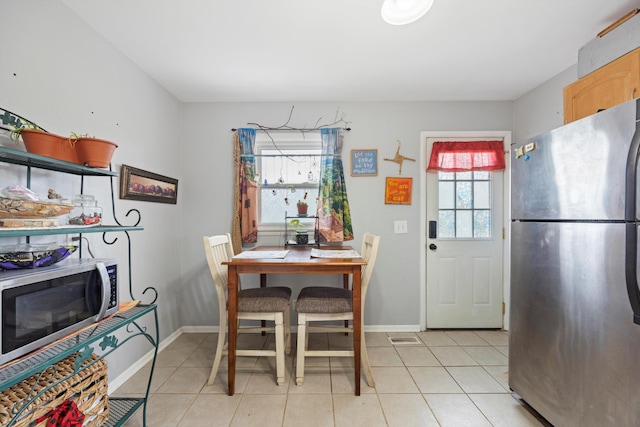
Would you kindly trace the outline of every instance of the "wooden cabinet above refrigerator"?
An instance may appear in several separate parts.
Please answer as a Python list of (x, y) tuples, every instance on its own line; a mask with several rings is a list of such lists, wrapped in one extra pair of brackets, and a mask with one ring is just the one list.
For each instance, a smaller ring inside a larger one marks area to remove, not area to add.
[(564, 120), (566, 124), (630, 100), (640, 97), (640, 47), (590, 73), (564, 88)]

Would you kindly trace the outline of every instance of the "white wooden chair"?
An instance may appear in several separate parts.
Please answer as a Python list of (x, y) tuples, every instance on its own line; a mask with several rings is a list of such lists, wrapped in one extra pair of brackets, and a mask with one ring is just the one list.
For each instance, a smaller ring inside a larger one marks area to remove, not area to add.
[[(296, 385), (302, 385), (304, 380), (304, 371), (305, 357), (354, 357), (354, 350), (308, 350), (308, 331), (340, 332), (353, 331), (353, 327), (337, 326), (311, 326), (308, 322), (342, 320), (353, 320), (352, 299), (352, 290), (334, 287), (314, 286), (302, 288), (294, 306), (298, 314), (296, 380)], [(364, 233), (361, 254), (367, 263), (362, 269), (361, 292), (362, 316), (364, 321), (364, 313), (367, 289), (374, 269), (381, 237), (368, 233)], [(363, 320), (361, 336), (361, 360), (367, 382), (370, 387), (376, 387), (370, 365), (366, 346)]]
[[(275, 350), (261, 349), (236, 349), (236, 356), (276, 356), (276, 381), (278, 385), (284, 384), (285, 376), (285, 353), (290, 353), (290, 305), (291, 289), (286, 287), (260, 287), (262, 288), (239, 289), (238, 296), (238, 323), (242, 320), (258, 320), (272, 321), (276, 324), (273, 328), (255, 327), (246, 327), (238, 328), (238, 332), (248, 332), (275, 331)], [(207, 262), (216, 288), (219, 310), (219, 330), (215, 358), (207, 385), (213, 385), (223, 355), (227, 355), (227, 289), (228, 283), (227, 266), (221, 263), (234, 256), (231, 237), (228, 233), (224, 235), (204, 236), (203, 238)]]

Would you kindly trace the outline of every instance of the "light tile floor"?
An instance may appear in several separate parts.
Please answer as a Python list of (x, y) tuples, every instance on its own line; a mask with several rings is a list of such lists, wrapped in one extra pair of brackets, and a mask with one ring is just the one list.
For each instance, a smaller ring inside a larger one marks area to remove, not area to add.
[[(237, 360), (236, 395), (226, 396), (226, 357), (214, 385), (206, 386), (215, 349), (216, 334), (183, 334), (159, 354), (153, 379), (147, 417), (147, 426), (337, 426), (441, 426), (445, 427), (496, 426), (550, 426), (514, 395), (508, 389), (508, 335), (501, 331), (431, 331), (416, 333), (367, 333), (366, 337), (376, 388), (369, 388), (363, 375), (360, 397), (354, 397), (353, 364), (350, 358), (307, 358), (304, 385), (295, 386), (293, 355), (287, 358), (287, 384), (280, 386), (275, 385), (275, 358), (242, 357)], [(138, 395), (144, 393), (150, 368), (146, 366), (114, 392), (114, 396)], [(321, 333), (311, 335), (309, 347), (340, 348), (351, 346), (351, 336)], [(273, 346), (273, 336), (262, 337), (258, 333), (240, 336), (239, 346)], [(418, 343), (393, 345), (388, 337), (417, 338)], [(142, 426), (141, 410), (124, 425), (130, 427)]]

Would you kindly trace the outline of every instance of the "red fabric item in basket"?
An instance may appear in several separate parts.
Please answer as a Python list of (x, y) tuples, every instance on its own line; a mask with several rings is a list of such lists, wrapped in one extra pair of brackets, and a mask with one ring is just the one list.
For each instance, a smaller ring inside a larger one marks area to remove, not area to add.
[(38, 423), (43, 421), (49, 418), (46, 427), (81, 427), (85, 418), (83, 413), (78, 408), (73, 400), (67, 399), (59, 406), (43, 416), (37, 419)]

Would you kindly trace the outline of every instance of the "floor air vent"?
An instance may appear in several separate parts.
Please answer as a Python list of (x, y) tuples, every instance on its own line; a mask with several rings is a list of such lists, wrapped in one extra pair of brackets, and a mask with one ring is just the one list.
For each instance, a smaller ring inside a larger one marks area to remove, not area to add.
[(421, 344), (417, 337), (388, 337), (388, 338), (392, 345), (417, 345)]

